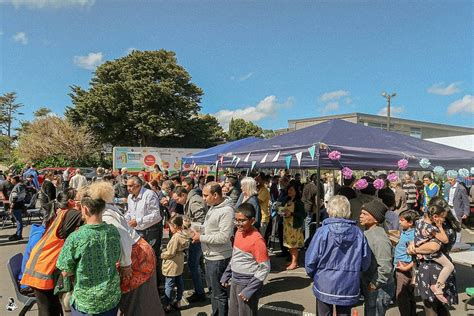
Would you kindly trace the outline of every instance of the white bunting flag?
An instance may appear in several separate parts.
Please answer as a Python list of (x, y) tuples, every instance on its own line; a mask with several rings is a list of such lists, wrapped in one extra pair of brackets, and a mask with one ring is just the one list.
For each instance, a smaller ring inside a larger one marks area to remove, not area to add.
[(251, 153), (249, 153), (244, 160), (244, 162), (248, 162), (250, 157)]
[(241, 160), (241, 158), (239, 157), (237, 157), (235, 167), (237, 167), (237, 166)]
[(298, 166), (302, 166), (301, 165), (302, 156), (303, 152), (299, 152), (295, 154), (296, 160), (297, 158)]
[(268, 153), (266, 154), (265, 155), (260, 162), (261, 163), (263, 163), (261, 164), (265, 163), (268, 155)]
[(231, 165), (235, 163), (233, 162), (238, 158), (234, 155), (232, 159)]
[(280, 151), (279, 151), (272, 160), (272, 162), (274, 162), (278, 161), (280, 155)]

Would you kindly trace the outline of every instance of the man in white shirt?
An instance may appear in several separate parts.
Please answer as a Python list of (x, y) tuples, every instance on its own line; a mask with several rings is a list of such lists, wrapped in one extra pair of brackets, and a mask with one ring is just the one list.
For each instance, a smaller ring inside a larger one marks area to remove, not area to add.
[(86, 177), (83, 175), (82, 176), (82, 172), (80, 169), (76, 169), (75, 174), (71, 179), (70, 182), (69, 186), (77, 190), (87, 185), (88, 184), (87, 181)]
[(157, 259), (157, 274), (161, 272), (159, 264), (162, 260), (159, 260), (161, 253), (161, 244), (163, 232), (162, 218), (160, 213), (158, 197), (156, 193), (143, 187), (141, 180), (136, 176), (132, 176), (127, 181), (127, 190), (130, 193), (127, 200), (128, 206), (128, 210), (125, 216), (129, 226), (135, 229), (139, 235), (145, 239), (153, 248)]
[[(448, 180), (450, 187), (448, 193), (448, 198), (447, 196), (448, 203), (453, 213), (460, 222), (468, 217), (470, 210), (469, 196), (465, 187), (457, 182), (456, 178), (448, 176)], [(456, 243), (461, 242), (461, 234), (457, 233), (456, 239)]]

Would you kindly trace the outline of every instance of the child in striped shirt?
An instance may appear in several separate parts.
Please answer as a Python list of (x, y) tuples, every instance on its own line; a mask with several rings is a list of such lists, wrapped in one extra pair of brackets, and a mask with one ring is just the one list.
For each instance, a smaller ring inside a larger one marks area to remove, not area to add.
[(263, 282), (270, 272), (270, 262), (265, 241), (259, 232), (253, 225), (255, 222), (256, 211), (252, 205), (248, 203), (242, 203), (236, 211), (234, 222), (237, 227), (237, 231), (235, 235), (232, 258), (228, 266), (221, 279), (222, 286), (230, 288), (229, 316), (246, 315), (257, 315), (258, 309), (258, 301), (260, 297), (263, 286)]

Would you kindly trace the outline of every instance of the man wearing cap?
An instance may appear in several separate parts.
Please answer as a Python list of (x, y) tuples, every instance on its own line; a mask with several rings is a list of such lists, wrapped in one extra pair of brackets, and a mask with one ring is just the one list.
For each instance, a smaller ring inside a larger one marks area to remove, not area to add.
[[(457, 172), (451, 170), (447, 172), (447, 180), (450, 186), (447, 194), (446, 199), (453, 213), (456, 217), (460, 223), (468, 217), (470, 211), (470, 207), (469, 198), (466, 188), (457, 181)], [(456, 233), (456, 243), (461, 243), (461, 233)]]
[(370, 248), (372, 252), (372, 258), (370, 266), (368, 270), (362, 274), (361, 285), (365, 301), (364, 310), (366, 316), (376, 315), (379, 316), (384, 315), (394, 294), (395, 290), (393, 274), (392, 253), (392, 246), (385, 231), (381, 225), (384, 221), (387, 208), (380, 200), (373, 200), (363, 204), (361, 209), (360, 220), (361, 225), (365, 228), (364, 234), (367, 239)]

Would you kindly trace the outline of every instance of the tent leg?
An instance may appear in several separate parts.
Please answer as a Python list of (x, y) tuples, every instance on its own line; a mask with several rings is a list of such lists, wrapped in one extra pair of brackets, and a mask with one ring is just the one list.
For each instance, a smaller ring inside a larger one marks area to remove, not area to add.
[(318, 167), (316, 177), (317, 181), (316, 186), (317, 184), (316, 206), (316, 230), (319, 228), (320, 220), (321, 199), (321, 197), (322, 192), (320, 192), (321, 171), (320, 167)]

